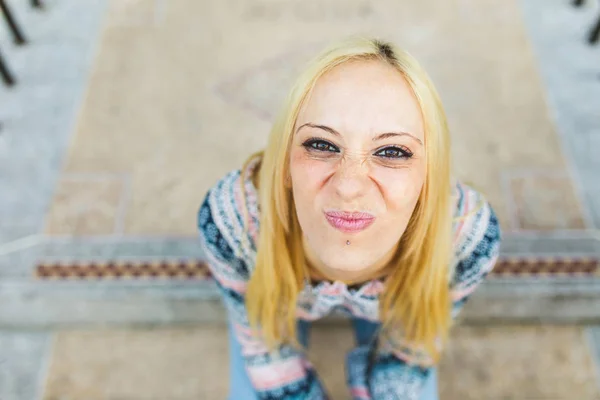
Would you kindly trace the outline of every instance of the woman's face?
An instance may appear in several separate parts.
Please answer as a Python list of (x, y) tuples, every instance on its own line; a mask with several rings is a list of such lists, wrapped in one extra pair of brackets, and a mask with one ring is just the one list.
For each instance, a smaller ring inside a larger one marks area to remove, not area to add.
[(290, 159), (291, 186), (297, 215), (303, 234), (304, 249), (309, 262), (335, 279), (342, 279), (383, 267), (393, 255), (415, 207), (425, 179), (426, 169), (423, 122), (419, 106), (408, 84), (401, 74), (390, 66), (380, 61), (353, 61), (337, 66), (318, 80), (311, 95), (301, 109), (294, 129)]

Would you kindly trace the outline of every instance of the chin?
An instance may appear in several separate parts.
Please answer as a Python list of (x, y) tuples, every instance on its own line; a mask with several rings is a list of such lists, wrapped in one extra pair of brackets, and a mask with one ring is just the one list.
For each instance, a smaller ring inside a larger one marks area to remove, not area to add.
[(341, 257), (331, 257), (323, 258), (322, 261), (327, 267), (333, 270), (341, 272), (357, 272), (363, 270), (369, 263), (355, 256), (339, 258)]

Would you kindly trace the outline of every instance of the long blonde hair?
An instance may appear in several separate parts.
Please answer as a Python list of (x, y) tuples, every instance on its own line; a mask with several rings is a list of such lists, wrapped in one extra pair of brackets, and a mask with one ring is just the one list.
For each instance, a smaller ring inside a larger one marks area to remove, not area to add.
[(399, 244), (394, 261), (396, 265), (385, 281), (384, 290), (380, 297), (380, 316), (385, 334), (401, 336), (403, 341), (425, 350), (433, 362), (439, 361), (441, 348), (446, 341), (451, 324), (449, 284), (452, 250), (451, 174), (450, 141), (446, 118), (439, 96), (427, 74), (411, 55), (389, 43), (375, 39), (351, 38), (329, 48), (307, 65), (295, 83), (273, 125), (266, 149), (249, 157), (241, 171), (256, 157), (262, 157), (256, 178), (260, 208), (260, 229), (255, 268), (250, 279), (246, 295), (246, 303), (250, 322), (271, 349), (282, 343), (296, 343), (296, 307), (298, 296), (308, 278), (306, 270), (299, 223), (296, 216), (291, 190), (284, 184), (289, 172), (290, 142), (300, 108), (319, 78), (328, 71), (345, 62), (357, 60), (379, 60), (393, 66), (408, 82), (420, 106), (425, 128), (426, 178), (414, 211)]

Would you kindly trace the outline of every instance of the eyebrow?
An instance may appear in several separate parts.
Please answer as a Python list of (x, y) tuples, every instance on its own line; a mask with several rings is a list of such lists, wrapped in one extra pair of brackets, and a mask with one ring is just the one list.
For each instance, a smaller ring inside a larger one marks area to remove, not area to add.
[[(422, 145), (422, 141), (414, 135), (410, 133), (401, 131), (399, 132), (388, 132), (380, 134), (376, 136), (371, 140), (377, 141), (393, 137), (408, 136), (415, 140)], [(305, 123), (296, 130), (296, 134), (301, 128), (305, 127), (310, 127), (320, 129), (328, 132), (336, 136), (341, 137), (342, 135), (334, 129), (330, 127), (324, 125), (309, 123)]]

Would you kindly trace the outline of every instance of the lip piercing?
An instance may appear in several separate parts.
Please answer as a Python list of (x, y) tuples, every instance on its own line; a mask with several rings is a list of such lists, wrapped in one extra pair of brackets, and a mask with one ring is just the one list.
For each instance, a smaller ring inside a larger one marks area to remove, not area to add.
[(350, 245), (350, 241), (348, 239), (346, 242), (346, 245)]

